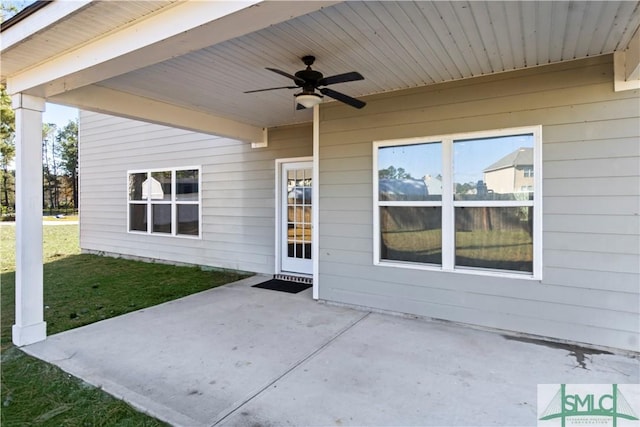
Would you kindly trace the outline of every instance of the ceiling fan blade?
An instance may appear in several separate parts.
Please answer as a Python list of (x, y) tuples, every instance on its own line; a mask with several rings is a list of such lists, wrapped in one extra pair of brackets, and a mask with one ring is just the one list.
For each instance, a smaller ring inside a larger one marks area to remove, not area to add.
[(284, 71), (273, 68), (271, 68), (267, 67), (266, 69), (273, 72), (288, 78), (292, 79), (296, 84), (303, 85), (305, 84), (305, 80), (302, 79), (296, 76), (290, 74)]
[(303, 104), (296, 103), (296, 110), (302, 110), (307, 108), (302, 105)]
[(328, 88), (320, 88), (319, 91), (324, 95), (325, 95), (359, 109), (363, 108), (366, 104), (365, 102), (333, 90)]
[(262, 89), (253, 90), (242, 92), (245, 93), (253, 93), (267, 91), (285, 89), (295, 89), (300, 88), (297, 86), (285, 86), (281, 87), (278, 87)]
[(326, 77), (318, 81), (319, 86), (325, 86), (333, 84), (353, 81), (364, 80), (364, 77), (360, 73), (356, 72), (349, 72), (332, 76)]

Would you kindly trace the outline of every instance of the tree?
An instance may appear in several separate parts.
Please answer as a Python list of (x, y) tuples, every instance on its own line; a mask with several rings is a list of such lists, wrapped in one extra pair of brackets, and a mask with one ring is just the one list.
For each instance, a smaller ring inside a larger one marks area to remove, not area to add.
[(12, 2), (4, 1), (0, 4), (0, 22), (3, 22), (18, 12), (18, 9), (16, 5), (12, 4)]
[(70, 181), (72, 192), (73, 206), (76, 210), (78, 207), (78, 178), (77, 174), (78, 162), (78, 124), (77, 120), (70, 120), (66, 126), (57, 133), (56, 139), (61, 149), (61, 167), (66, 176)]
[[(0, 131), (1, 135), (0, 148), (0, 158), (2, 193), (2, 199), (0, 203), (2, 207), (2, 212), (13, 210), (15, 202), (15, 175), (8, 169), (15, 157), (15, 145), (14, 141), (15, 127), (15, 115), (11, 107), (11, 100), (6, 91), (4, 85), (0, 85), (0, 98), (1, 118)], [(25, 1), (13, 2), (15, 1), (2, 0), (0, 3), (0, 22), (3, 22), (19, 12), (20, 9), (26, 6)]]
[(59, 194), (58, 174), (59, 156), (59, 148), (56, 142), (55, 136), (57, 128), (55, 124), (46, 122), (43, 126), (42, 136), (43, 176), (43, 207), (48, 206), (50, 211), (58, 208)]
[(0, 22), (3, 22), (16, 14), (27, 6), (34, 1), (30, 0), (15, 0), (17, 1), (2, 0), (0, 3)]
[(14, 193), (13, 187), (14, 183), (14, 177), (9, 168), (13, 161), (15, 156), (15, 144), (14, 140), (15, 132), (15, 115), (11, 105), (11, 99), (7, 94), (4, 86), (0, 86), (0, 113), (1, 117), (0, 126), (1, 141), (0, 142), (0, 164), (2, 171), (2, 206), (6, 209), (13, 207)]
[(468, 183), (455, 183), (456, 191), (457, 194), (467, 194), (476, 189), (476, 183), (470, 182), (466, 182)]
[[(15, 156), (15, 144), (14, 140), (15, 130), (15, 115), (11, 106), (11, 100), (7, 93), (4, 85), (0, 85), (0, 98), (1, 118), (0, 131), (1, 135), (0, 148), (0, 159), (2, 192), (0, 204), (3, 212), (14, 208), (15, 200), (15, 174), (9, 168), (13, 161)], [(3, 0), (0, 3), (0, 22), (3, 22), (16, 14), (30, 4), (32, 0), (17, 0), (15, 1)]]
[(388, 168), (379, 170), (379, 179), (413, 179), (410, 173), (407, 173), (404, 168), (400, 167), (396, 169), (394, 166), (389, 166)]

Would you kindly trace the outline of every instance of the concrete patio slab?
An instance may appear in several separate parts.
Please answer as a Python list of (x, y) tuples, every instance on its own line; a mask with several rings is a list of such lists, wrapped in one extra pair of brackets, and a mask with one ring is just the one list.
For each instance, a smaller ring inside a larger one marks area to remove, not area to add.
[(313, 302), (310, 289), (296, 295), (250, 287), (268, 278), (256, 276), (236, 283), (49, 337), (46, 341), (23, 348), (27, 353), (52, 363), (163, 420), (178, 426), (329, 425), (440, 425), (536, 425), (536, 395), (538, 383), (640, 383), (640, 360), (629, 356), (605, 354), (573, 354), (569, 350), (508, 339), (501, 335), (457, 326), (362, 311)]

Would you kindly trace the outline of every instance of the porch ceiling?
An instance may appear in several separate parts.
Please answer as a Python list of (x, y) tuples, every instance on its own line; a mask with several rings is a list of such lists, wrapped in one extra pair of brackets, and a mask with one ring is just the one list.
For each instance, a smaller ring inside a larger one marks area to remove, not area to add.
[[(332, 88), (356, 97), (610, 53), (626, 49), (640, 25), (640, 1), (575, 2), (559, 1), (548, 2), (530, 1), (496, 2), (492, 1), (418, 2), (351, 2), (329, 3), (323, 8), (232, 39), (117, 75), (95, 83), (102, 87), (261, 127), (269, 127), (311, 120), (311, 111), (296, 111), (293, 99), (294, 90), (242, 94), (247, 90), (289, 85), (290, 81), (263, 68), (275, 67), (292, 73), (303, 68), (300, 57), (309, 54), (317, 56), (314, 68), (328, 75), (356, 70), (364, 75), (366, 80), (337, 85)], [(92, 3), (39, 37), (25, 40), (22, 45), (4, 51), (3, 77), (33, 65), (26, 58), (34, 51), (43, 62), (42, 42), (55, 40), (50, 56), (54, 56), (119, 25), (125, 25), (170, 4), (143, 2), (109, 2), (108, 8), (96, 14), (106, 4)], [(110, 19), (94, 26), (90, 23), (100, 14)], [(125, 5), (128, 11), (112, 12)]]

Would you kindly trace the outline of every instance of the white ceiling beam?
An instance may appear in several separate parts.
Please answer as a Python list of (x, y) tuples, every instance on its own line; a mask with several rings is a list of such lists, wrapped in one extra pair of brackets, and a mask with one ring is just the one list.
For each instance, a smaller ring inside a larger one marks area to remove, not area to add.
[(640, 79), (640, 30), (638, 30), (632, 38), (625, 52), (625, 80), (636, 80)]
[(263, 128), (171, 104), (158, 101), (95, 85), (91, 85), (51, 97), (48, 101), (71, 106), (86, 110), (137, 120), (203, 133), (226, 137), (242, 141), (260, 144), (266, 144), (266, 139), (267, 134)]
[(247, 1), (191, 1), (181, 2), (128, 27), (114, 32), (15, 75), (7, 77), (7, 88), (10, 93), (23, 92), (46, 98), (87, 85), (91, 84), (201, 49), (337, 3), (324, 1), (292, 2), (251, 0)]
[(619, 91), (640, 89), (640, 29), (634, 35), (630, 41), (627, 48), (623, 51), (618, 52), (614, 52), (614, 89), (617, 93)]

